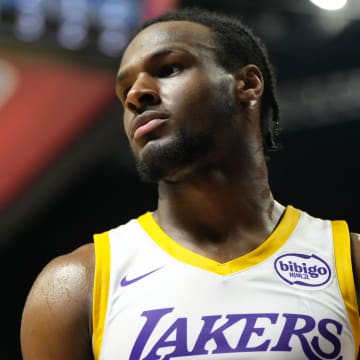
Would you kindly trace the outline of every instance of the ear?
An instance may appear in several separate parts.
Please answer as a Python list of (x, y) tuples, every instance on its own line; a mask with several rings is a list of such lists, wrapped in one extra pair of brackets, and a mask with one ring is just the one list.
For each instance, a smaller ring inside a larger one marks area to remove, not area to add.
[(245, 103), (252, 103), (258, 101), (261, 97), (263, 93), (264, 87), (264, 83), (263, 76), (260, 70), (256, 65), (252, 64), (248, 64), (240, 69), (235, 73), (236, 85), (235, 92), (236, 90), (236, 96), (239, 101)]

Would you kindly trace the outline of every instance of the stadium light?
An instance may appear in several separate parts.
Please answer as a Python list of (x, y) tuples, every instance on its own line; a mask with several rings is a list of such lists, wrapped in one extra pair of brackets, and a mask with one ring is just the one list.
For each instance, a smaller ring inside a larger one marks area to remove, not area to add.
[(321, 8), (327, 10), (339, 10), (344, 7), (347, 3), (347, 0), (310, 0), (312, 3)]

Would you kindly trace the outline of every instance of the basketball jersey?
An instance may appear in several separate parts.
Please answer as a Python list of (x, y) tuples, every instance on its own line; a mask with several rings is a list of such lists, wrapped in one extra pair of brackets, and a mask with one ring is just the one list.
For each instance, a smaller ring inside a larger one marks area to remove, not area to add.
[(177, 243), (162, 230), (149, 212), (118, 227), (94, 236), (96, 262), (93, 299), (93, 348), (95, 360), (163, 360), (167, 359), (192, 360), (268, 359), (273, 360), (328, 359), (345, 360), (356, 359), (359, 345), (359, 323), (358, 308), (351, 262), (350, 237), (346, 222), (323, 220), (312, 216), (291, 206), (287, 206), (281, 221), (270, 236), (260, 246), (248, 253), (223, 264), (193, 252)]

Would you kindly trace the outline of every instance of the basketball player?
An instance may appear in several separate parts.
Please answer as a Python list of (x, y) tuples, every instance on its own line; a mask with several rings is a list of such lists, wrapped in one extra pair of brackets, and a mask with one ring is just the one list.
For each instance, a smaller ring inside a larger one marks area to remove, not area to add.
[(265, 48), (249, 29), (237, 20), (198, 9), (184, 9), (155, 19), (144, 25), (130, 42), (123, 55), (117, 77), (116, 92), (124, 108), (124, 126), (141, 178), (158, 183), (158, 206), (125, 224), (94, 236), (94, 242), (53, 260), (40, 273), (29, 294), (24, 308), (21, 327), (21, 341), (24, 360), (65, 360), (250, 359), (284, 360), (297, 359), (357, 359), (359, 344), (359, 317), (354, 277), (360, 272), (360, 235), (349, 232), (346, 222), (319, 219), (291, 205), (284, 205), (274, 199), (268, 182), (267, 157), (277, 148), (278, 110), (273, 72)]

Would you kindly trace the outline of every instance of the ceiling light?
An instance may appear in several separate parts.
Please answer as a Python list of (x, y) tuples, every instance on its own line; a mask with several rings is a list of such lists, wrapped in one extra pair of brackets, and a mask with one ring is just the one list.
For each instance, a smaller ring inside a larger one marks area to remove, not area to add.
[(327, 10), (338, 10), (342, 8), (346, 5), (347, 1), (348, 0), (310, 0), (312, 3), (321, 8)]

